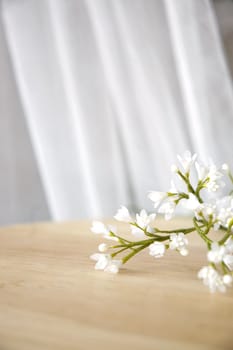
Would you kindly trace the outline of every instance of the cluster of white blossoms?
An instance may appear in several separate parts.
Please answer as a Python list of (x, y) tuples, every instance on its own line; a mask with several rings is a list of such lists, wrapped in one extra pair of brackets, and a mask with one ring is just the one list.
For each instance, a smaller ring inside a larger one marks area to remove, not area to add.
[[(93, 233), (102, 235), (104, 239), (113, 240), (113, 245), (101, 243), (98, 248), (99, 252), (91, 255), (91, 259), (96, 260), (95, 269), (113, 273), (117, 273), (123, 264), (144, 249), (148, 249), (149, 255), (157, 259), (162, 257), (170, 250), (178, 252), (182, 256), (188, 256), (188, 243), (187, 235), (195, 231), (202, 239), (207, 248), (207, 264), (198, 273), (198, 278), (203, 280), (204, 285), (208, 286), (211, 292), (219, 291), (224, 293), (233, 281), (233, 191), (223, 196), (224, 187), (227, 181), (233, 185), (233, 176), (228, 165), (224, 164), (219, 168), (212, 162), (204, 163), (198, 160), (197, 155), (186, 151), (183, 156), (178, 156), (178, 164), (171, 167), (172, 175), (171, 186), (168, 192), (154, 191), (150, 192), (148, 196), (154, 205), (153, 213), (148, 214), (145, 209), (133, 216), (124, 205), (119, 209), (114, 217), (118, 221), (127, 223), (134, 239), (130, 240), (118, 235), (115, 227), (106, 225), (99, 221), (94, 221), (91, 229)], [(172, 230), (160, 229), (156, 226), (156, 214), (162, 214), (166, 220), (170, 220), (176, 213), (178, 207), (185, 208), (192, 217), (193, 224), (190, 228)], [(211, 235), (212, 231), (217, 231), (218, 240), (212, 240)]]

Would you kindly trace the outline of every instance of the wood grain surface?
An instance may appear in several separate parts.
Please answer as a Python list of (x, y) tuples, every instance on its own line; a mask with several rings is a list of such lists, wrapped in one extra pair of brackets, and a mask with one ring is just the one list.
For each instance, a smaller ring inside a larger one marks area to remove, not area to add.
[[(117, 276), (94, 270), (89, 255), (96, 251), (97, 245), (103, 240), (89, 232), (90, 222), (57, 223), (49, 223), (16, 226), (0, 229), (0, 350), (66, 350), (103, 349), (116, 350), (120, 349), (151, 350), (159, 349), (176, 350), (233, 349), (233, 290), (229, 290), (226, 294), (211, 294), (196, 277), (198, 269), (206, 263), (206, 253), (200, 239), (194, 235), (190, 238), (190, 255), (184, 258), (175, 252), (168, 252), (163, 259), (155, 259), (149, 256), (147, 251), (141, 253), (128, 263)], [(181, 225), (189, 226), (187, 220), (177, 220), (169, 223), (161, 222), (161, 226), (174, 227)], [(123, 232), (127, 228), (121, 224)]]

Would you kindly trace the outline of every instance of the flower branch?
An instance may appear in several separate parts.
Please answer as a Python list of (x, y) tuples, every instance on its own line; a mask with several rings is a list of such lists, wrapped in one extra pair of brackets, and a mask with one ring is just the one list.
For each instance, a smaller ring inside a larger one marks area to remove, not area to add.
[[(224, 292), (231, 286), (233, 279), (233, 195), (222, 196), (221, 191), (226, 183), (222, 180), (227, 174), (233, 185), (233, 176), (225, 163), (220, 169), (212, 163), (204, 164), (197, 159), (197, 155), (187, 151), (183, 156), (178, 156), (178, 165), (172, 165), (172, 179), (170, 191), (164, 192), (154, 191), (149, 193), (148, 197), (154, 204), (154, 213), (148, 214), (144, 208), (134, 216), (130, 214), (128, 209), (122, 205), (114, 217), (118, 221), (128, 223), (133, 240), (118, 235), (116, 227), (108, 226), (101, 222), (94, 221), (91, 229), (93, 233), (100, 234), (104, 239), (116, 241), (113, 246), (106, 243), (101, 243), (98, 248), (99, 252), (91, 255), (91, 259), (96, 260), (95, 269), (113, 273), (117, 273), (121, 267), (140, 252), (148, 249), (149, 255), (156, 259), (161, 258), (171, 249), (186, 257), (189, 252), (188, 248), (189, 244), (188, 235), (196, 232), (201, 238), (206, 246), (207, 265), (201, 268), (198, 273), (198, 277), (203, 281), (204, 285), (208, 286), (211, 292), (219, 291)], [(156, 224), (157, 214), (163, 214), (166, 221), (170, 220), (176, 213), (180, 206), (191, 214), (193, 221), (192, 227), (171, 230), (161, 229)], [(210, 238), (213, 230), (218, 232), (218, 240)]]

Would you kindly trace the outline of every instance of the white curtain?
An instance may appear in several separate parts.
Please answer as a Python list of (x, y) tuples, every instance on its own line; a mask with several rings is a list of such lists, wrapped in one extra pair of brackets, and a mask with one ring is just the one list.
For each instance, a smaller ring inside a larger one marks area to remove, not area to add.
[(56, 220), (75, 218), (110, 216), (123, 203), (134, 210), (140, 207), (152, 208), (146, 197), (147, 190), (166, 189), (169, 184), (169, 166), (176, 154), (188, 149), (204, 156), (211, 155), (216, 162), (224, 161), (232, 163), (233, 97), (231, 80), (225, 60), (212, 3), (207, 0), (2, 0), (2, 19), (7, 44), (23, 111), (51, 217)]

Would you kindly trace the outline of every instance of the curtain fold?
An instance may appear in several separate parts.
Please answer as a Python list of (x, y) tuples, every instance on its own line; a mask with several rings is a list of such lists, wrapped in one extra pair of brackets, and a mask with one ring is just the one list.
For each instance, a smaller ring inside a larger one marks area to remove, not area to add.
[(233, 114), (232, 85), (223, 52), (213, 9), (209, 0), (183, 0), (179, 1), (159, 0), (33, 0), (15, 1), (2, 0), (2, 17), (8, 47), (17, 85), (35, 156), (52, 218), (56, 220), (78, 218), (111, 216), (122, 203), (134, 210), (143, 207), (151, 210), (151, 205), (146, 196), (148, 190), (168, 188), (169, 182), (169, 165), (177, 154), (189, 149), (199, 152), (205, 156), (212, 155), (216, 161), (231, 161)]
[(166, 0), (166, 7), (173, 51), (183, 99), (191, 138), (194, 146), (199, 153), (206, 157), (212, 153), (219, 161), (223, 158), (232, 163), (232, 155), (231, 144), (233, 120), (232, 111), (233, 104), (232, 83), (229, 70), (226, 63), (215, 16), (211, 3), (207, 0), (197, 1), (186, 1), (174, 2)]

